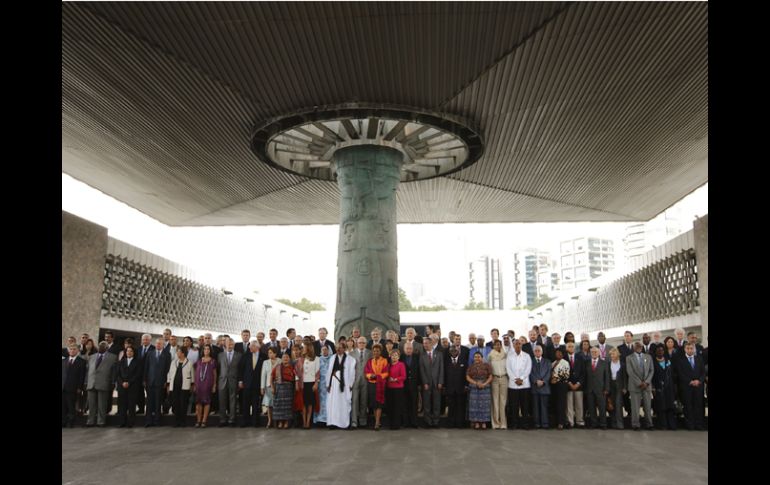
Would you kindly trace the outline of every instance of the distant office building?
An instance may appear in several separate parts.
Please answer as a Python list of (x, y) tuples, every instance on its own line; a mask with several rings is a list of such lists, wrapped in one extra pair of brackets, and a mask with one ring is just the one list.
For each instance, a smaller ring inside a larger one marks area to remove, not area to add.
[(675, 236), (683, 232), (683, 222), (681, 217), (681, 210), (675, 209), (669, 209), (655, 218), (645, 223), (633, 224), (626, 225), (625, 235), (623, 241), (625, 258), (627, 262), (634, 257), (644, 254), (655, 247), (663, 244), (671, 239)]
[(611, 271), (615, 266), (614, 244), (612, 240), (589, 237), (583, 237), (560, 242), (560, 285), (562, 290), (567, 290), (579, 287), (604, 273)]
[(494, 309), (504, 309), (504, 302), (502, 294), (502, 282), (499, 259), (487, 256), (483, 256), (469, 263), (470, 301), (477, 303), (484, 303), (487, 308)]

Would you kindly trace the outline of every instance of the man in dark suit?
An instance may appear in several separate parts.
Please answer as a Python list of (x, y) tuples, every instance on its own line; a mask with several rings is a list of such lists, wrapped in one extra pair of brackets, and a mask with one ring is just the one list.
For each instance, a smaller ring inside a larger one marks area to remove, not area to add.
[(702, 356), (704, 348), (698, 341), (697, 333), (693, 331), (687, 332), (688, 343), (692, 343), (695, 348), (695, 355)]
[(685, 418), (688, 429), (693, 430), (695, 429), (704, 430), (703, 400), (704, 394), (705, 366), (702, 356), (696, 354), (696, 349), (694, 344), (688, 342), (685, 346), (685, 352), (681, 358), (676, 362), (676, 366), (679, 383), (679, 387), (682, 391), (683, 405)]
[(582, 428), (585, 425), (584, 418), (583, 395), (586, 382), (585, 359), (575, 353), (575, 342), (570, 342), (566, 344), (566, 351), (565, 358), (570, 365), (570, 375), (568, 381), (567, 404), (567, 427), (577, 426)]
[(133, 427), (136, 413), (136, 403), (142, 379), (142, 364), (140, 360), (135, 357), (135, 351), (132, 345), (125, 348), (125, 357), (118, 363), (117, 378), (118, 400), (118, 414), (120, 422), (120, 427)]
[(235, 420), (236, 416), (236, 404), (239, 376), (240, 362), (243, 354), (234, 352), (234, 342), (230, 337), (225, 340), (226, 350), (219, 354), (218, 363), (217, 389), (219, 393), (219, 397), (220, 427), (227, 426), (228, 422), (232, 426), (236, 426)]
[(262, 367), (265, 360), (264, 355), (260, 352), (260, 348), (258, 342), (252, 341), (241, 359), (240, 368), (239, 386), (241, 395), (241, 427), (245, 427), (251, 425), (255, 427), (259, 427), (259, 416), (261, 415), (260, 392)]
[(121, 348), (114, 340), (114, 336), (113, 332), (109, 330), (105, 332), (104, 340), (107, 344), (107, 352), (111, 353), (117, 356), (119, 355)]
[(561, 336), (558, 332), (551, 335), (551, 344), (547, 346), (544, 350), (544, 356), (551, 362), (555, 362), (555, 354), (556, 350), (562, 350), (562, 356), (567, 357), (567, 352), (565, 344), (561, 344)]
[[(453, 336), (453, 340), (451, 343), (450, 348), (456, 348), (458, 351), (458, 356), (460, 360), (467, 364), (469, 360), (469, 348), (461, 344), (461, 335), (457, 334)], [(447, 352), (445, 361), (448, 366), (450, 358), (451, 353)]]
[(249, 350), (250, 333), (250, 329), (245, 329), (241, 331), (242, 342), (235, 343), (234, 351), (240, 353), (244, 353)]
[(610, 374), (609, 365), (606, 360), (599, 359), (599, 349), (596, 347), (591, 347), (591, 359), (587, 362), (586, 377), (586, 392), (588, 393), (587, 402), (591, 427), (597, 427), (597, 405), (599, 409), (598, 424), (602, 429), (607, 429), (606, 416), (606, 397), (609, 393)]
[(548, 408), (550, 393), (551, 363), (547, 358), (543, 358), (543, 352), (541, 344), (534, 347), (535, 358), (533, 359), (530, 375), (530, 383), (532, 391), (534, 418), (534, 422), (535, 428), (549, 429)]
[(155, 426), (159, 426), (161, 421), (161, 405), (166, 398), (165, 386), (168, 376), (171, 361), (170, 354), (165, 351), (166, 342), (161, 338), (156, 339), (155, 351), (151, 353), (147, 353), (143, 365), (144, 382), (147, 392), (147, 411), (145, 417), (145, 427)]
[(291, 356), (291, 350), (290, 352), (289, 342), (288, 338), (284, 337), (282, 338), (281, 338), (279, 342), (279, 346), (277, 350), (277, 355), (278, 359), (281, 359), (284, 354), (289, 354), (287, 355)]
[(321, 327), (318, 331), (319, 339), (313, 342), (316, 357), (317, 356), (321, 356), (321, 347), (326, 345), (329, 349), (329, 355), (335, 355), (336, 351), (335, 345), (332, 341), (327, 339), (328, 332), (325, 327)]
[(367, 344), (367, 349), (371, 350), (374, 344), (379, 344), (385, 347), (385, 341), (381, 339), (381, 331), (378, 326), (371, 331), (371, 338)]
[(76, 345), (76, 338), (73, 336), (69, 336), (67, 340), (66, 346), (62, 348), (62, 357), (65, 358), (69, 358), (69, 346), (74, 345)]
[[(150, 354), (154, 354), (156, 350), (154, 346), (151, 345), (151, 334), (146, 333), (141, 336), (141, 344), (137, 350), (136, 355), (142, 366), (142, 374), (144, 374), (143, 368), (145, 361)], [(141, 378), (137, 395), (137, 414), (144, 414), (146, 404), (144, 379)]]
[[(465, 416), (467, 356), (463, 357), (458, 350), (458, 346), (450, 346), (448, 354), (449, 356), (446, 363), (445, 378), (446, 397), (449, 410), (448, 417), (448, 426), (451, 428), (460, 428), (464, 427)], [(455, 336), (456, 342), (459, 343), (461, 337)]]
[(529, 354), (531, 358), (534, 358), (534, 348), (538, 343), (538, 332), (532, 328), (529, 332), (529, 341), (522, 346), (521, 350)]
[(537, 337), (537, 342), (543, 349), (544, 355), (547, 347), (551, 345), (552, 341), (550, 337), (549, 338), (547, 334), (548, 330), (548, 327), (546, 323), (540, 324), (538, 329), (539, 333)]
[[(603, 332), (599, 332), (597, 336), (600, 359), (605, 360), (609, 360), (609, 351), (614, 347), (611, 345), (606, 343), (606, 337)], [(623, 357), (622, 353), (620, 357)]]
[(73, 427), (76, 413), (76, 403), (79, 396), (85, 389), (86, 365), (86, 361), (79, 357), (79, 351), (77, 345), (73, 343), (67, 348), (68, 352), (68, 356), (62, 360), (62, 427)]
[(493, 349), (495, 341), (499, 340), (499, 329), (495, 328), (494, 327), (491, 331), (491, 336), (490, 341), (486, 343), (486, 347), (489, 348), (489, 352)]
[(424, 352), (420, 357), (419, 361), (420, 375), (420, 380), (422, 384), (422, 396), (424, 419), (427, 427), (437, 427), (439, 422), (439, 417), (441, 413), (441, 394), (444, 384), (444, 361), (442, 353), (437, 344), (434, 351), (434, 345), (438, 340), (431, 337), (423, 339), (423, 346)]
[[(625, 365), (628, 356), (634, 353), (633, 337), (633, 333), (629, 331), (624, 331), (624, 343), (618, 346), (618, 350), (620, 353), (620, 358), (621, 362)], [(630, 393), (623, 394), (623, 406), (629, 416), (632, 414), (630, 399)]]
[(418, 428), (417, 414), (417, 410), (420, 388), (420, 354), (414, 350), (414, 346), (418, 345), (414, 339), (412, 342), (407, 341), (404, 345), (403, 350), (404, 354), (403, 361), (406, 368), (407, 376), (404, 387), (406, 408), (404, 414), (404, 425), (408, 427)]

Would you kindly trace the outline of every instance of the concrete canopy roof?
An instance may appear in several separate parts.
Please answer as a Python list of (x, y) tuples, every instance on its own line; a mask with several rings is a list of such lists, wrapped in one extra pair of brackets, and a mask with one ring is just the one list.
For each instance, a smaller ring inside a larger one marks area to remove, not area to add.
[(336, 224), (340, 220), (337, 184), (282, 172), (260, 162), (250, 148), (251, 134), (266, 120), (316, 106), (360, 102), (405, 106), (463, 117), (479, 127), (485, 151), (477, 163), (448, 176), (401, 184), (398, 194), (399, 223), (569, 221), (626, 221), (650, 219), (708, 180), (708, 6), (706, 2), (572, 3), (223, 3), (68, 3), (62, 3), (62, 171), (171, 226), (289, 224)]

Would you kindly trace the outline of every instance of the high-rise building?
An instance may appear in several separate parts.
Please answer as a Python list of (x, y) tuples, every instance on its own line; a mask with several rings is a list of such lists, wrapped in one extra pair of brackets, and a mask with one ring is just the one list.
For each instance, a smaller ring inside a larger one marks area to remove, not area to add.
[(646, 223), (630, 224), (625, 228), (625, 235), (623, 239), (624, 251), (626, 262), (635, 257), (643, 254), (657, 246), (662, 244), (679, 234), (684, 230), (680, 209), (673, 207)]
[(611, 271), (615, 266), (614, 244), (612, 240), (589, 237), (583, 237), (560, 242), (560, 283), (562, 291), (579, 287), (604, 273)]
[(488, 308), (493, 309), (503, 309), (502, 282), (499, 259), (487, 256), (483, 256), (469, 263), (470, 299), (471, 302), (482, 303)]

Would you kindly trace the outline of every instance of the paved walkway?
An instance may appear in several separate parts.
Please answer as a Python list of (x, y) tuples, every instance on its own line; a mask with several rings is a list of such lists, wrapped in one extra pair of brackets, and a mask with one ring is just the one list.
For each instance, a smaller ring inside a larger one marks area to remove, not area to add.
[(656, 484), (676, 482), (694, 485), (708, 482), (708, 432), (566, 430), (531, 431), (424, 429), (404, 429), (397, 431), (301, 429), (283, 431), (248, 428), (84, 428), (62, 429), (62, 484), (97, 484), (112, 483), (146, 485), (151, 484), (182, 485), (226, 483), (235, 484), (402, 484), (527, 484), (550, 485), (583, 483), (592, 484)]

